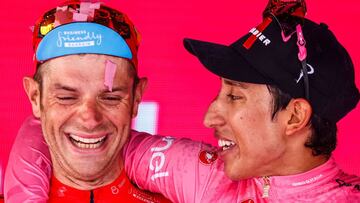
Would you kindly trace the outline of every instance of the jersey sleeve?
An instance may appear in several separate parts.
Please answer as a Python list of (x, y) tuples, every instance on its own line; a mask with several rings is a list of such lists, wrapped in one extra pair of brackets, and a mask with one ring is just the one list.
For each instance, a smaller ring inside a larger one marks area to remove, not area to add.
[(40, 121), (32, 116), (27, 118), (21, 127), (16, 138), (11, 150), (5, 175), (4, 188), (5, 201), (8, 203), (31, 202), (47, 202), (49, 189), (49, 182), (51, 175), (51, 161), (48, 147), (43, 137), (41, 127)]
[(207, 186), (216, 174), (219, 169), (220, 164), (218, 159), (218, 155), (215, 148), (203, 143), (183, 138), (174, 138), (170, 137), (154, 136), (144, 133), (133, 132), (129, 141), (125, 147), (123, 152), (125, 157), (125, 170), (128, 174), (129, 178), (136, 184), (143, 189), (162, 194), (174, 202), (199, 202), (206, 193)]

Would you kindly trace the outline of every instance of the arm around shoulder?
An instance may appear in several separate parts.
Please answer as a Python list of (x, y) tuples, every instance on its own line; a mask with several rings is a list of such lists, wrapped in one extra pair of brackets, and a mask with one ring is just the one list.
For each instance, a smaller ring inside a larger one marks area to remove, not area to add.
[(40, 121), (31, 115), (25, 120), (20, 129), (11, 150), (5, 175), (4, 192), (6, 202), (10, 203), (25, 202), (27, 201), (46, 202), (48, 198), (49, 186), (49, 180), (51, 176), (51, 161), (48, 147), (43, 137)]
[[(216, 150), (214, 148), (203, 143), (182, 138), (166, 137), (137, 132), (133, 131), (130, 139), (128, 143), (124, 148), (123, 154), (125, 158), (125, 169), (130, 179), (141, 188), (162, 194), (173, 202), (197, 202), (201, 197), (205, 190), (207, 179), (215, 171), (213, 163), (217, 160), (217, 155), (210, 153)], [(202, 161), (207, 162), (202, 165)]]

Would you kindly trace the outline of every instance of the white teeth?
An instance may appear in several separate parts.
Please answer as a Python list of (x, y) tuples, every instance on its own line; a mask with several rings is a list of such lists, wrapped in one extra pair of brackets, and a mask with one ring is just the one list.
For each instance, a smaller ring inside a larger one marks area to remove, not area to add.
[(77, 147), (85, 149), (94, 149), (100, 147), (103, 142), (98, 143), (94, 144), (86, 144), (79, 142), (73, 141), (73, 142)]
[(223, 150), (225, 150), (229, 148), (234, 145), (236, 144), (232, 141), (219, 139), (218, 142), (218, 146), (223, 148)]
[(84, 138), (77, 136), (73, 134), (70, 134), (70, 137), (76, 141), (81, 142), (85, 144), (94, 144), (98, 142), (100, 142), (104, 139), (105, 139), (106, 136), (105, 136), (98, 138)]
[(106, 137), (107, 136), (105, 136), (98, 138), (84, 138), (77, 136), (73, 134), (70, 134), (70, 138), (71, 142), (77, 146), (77, 147), (85, 149), (93, 149), (98, 148), (103, 144)]

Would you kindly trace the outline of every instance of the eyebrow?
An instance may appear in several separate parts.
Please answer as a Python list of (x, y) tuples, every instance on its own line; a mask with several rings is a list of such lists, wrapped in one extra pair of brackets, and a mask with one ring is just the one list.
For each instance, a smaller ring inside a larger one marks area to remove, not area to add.
[(236, 86), (244, 89), (248, 89), (250, 87), (246, 84), (241, 82), (229, 80), (228, 79), (224, 79), (225, 84), (233, 86)]
[[(107, 88), (105, 88), (101, 91), (105, 93), (116, 92), (126, 92), (128, 91), (128, 87), (124, 86), (120, 86), (118, 87), (114, 87), (113, 86), (112, 91), (108, 91), (110, 90)], [(54, 85), (54, 89), (57, 90), (64, 90), (72, 92), (77, 92), (77, 89), (58, 83), (57, 83), (55, 84)]]
[(76, 89), (62, 84), (57, 83), (53, 86), (56, 87), (53, 89), (60, 90), (64, 90), (74, 92), (78, 91)]
[(108, 93), (120, 91), (118, 92), (127, 92), (128, 91), (128, 87), (124, 86), (119, 86), (121, 87), (114, 87), (113, 86), (112, 91), (108, 91), (110, 90), (107, 88), (103, 90), (103, 92)]

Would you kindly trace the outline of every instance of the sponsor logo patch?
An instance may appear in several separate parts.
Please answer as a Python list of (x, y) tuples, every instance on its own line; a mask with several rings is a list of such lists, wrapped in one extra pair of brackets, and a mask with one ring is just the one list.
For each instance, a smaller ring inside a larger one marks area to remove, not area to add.
[(202, 150), (199, 154), (199, 160), (202, 164), (209, 165), (216, 161), (218, 157), (218, 156), (217, 152), (212, 151)]
[(100, 46), (102, 41), (102, 35), (94, 32), (89, 32), (85, 30), (80, 30), (78, 31), (68, 31), (58, 32), (58, 36), (57, 45), (59, 47), (74, 48), (79, 47), (83, 47), (96, 46), (94, 45)]
[(271, 40), (263, 34), (263, 32), (269, 25), (272, 21), (272, 19), (270, 18), (265, 18), (261, 24), (254, 28), (253, 28), (249, 31), (252, 35), (243, 43), (243, 45), (246, 49), (250, 49), (253, 45), (257, 39), (261, 41), (263, 45), (268, 46), (271, 42)]
[(153, 181), (158, 178), (170, 176), (168, 171), (164, 171), (162, 170), (165, 164), (166, 158), (164, 151), (165, 151), (170, 148), (173, 143), (174, 139), (175, 138), (169, 137), (165, 137), (161, 140), (163, 141), (161, 146), (158, 146), (151, 148), (151, 152), (153, 152), (152, 156), (150, 160), (150, 167), (149, 165), (150, 170), (156, 172), (151, 176), (151, 180)]
[[(307, 72), (308, 70), (307, 74), (309, 75), (314, 74), (315, 71), (314, 70), (313, 66), (309, 64), (307, 64)], [(303, 72), (301, 71), (297, 80), (296, 79), (296, 83), (300, 83), (298, 82), (302, 79), (300, 78), (303, 78)]]

